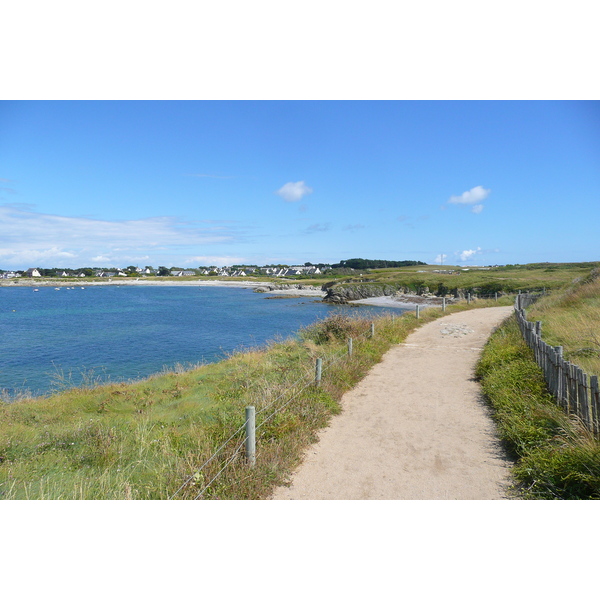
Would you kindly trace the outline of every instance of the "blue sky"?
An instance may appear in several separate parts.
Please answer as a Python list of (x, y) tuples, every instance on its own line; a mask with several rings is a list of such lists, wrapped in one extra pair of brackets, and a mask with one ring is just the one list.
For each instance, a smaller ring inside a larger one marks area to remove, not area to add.
[(600, 219), (600, 102), (584, 101), (22, 101), (0, 101), (0, 268), (159, 265), (189, 267), (204, 265), (333, 262), (353, 257), (440, 262), (467, 265), (600, 260), (598, 230)]

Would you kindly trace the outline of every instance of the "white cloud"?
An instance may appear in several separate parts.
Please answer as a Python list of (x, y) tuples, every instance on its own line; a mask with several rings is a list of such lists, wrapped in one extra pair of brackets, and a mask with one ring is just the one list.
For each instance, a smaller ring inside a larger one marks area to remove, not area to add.
[(67, 217), (36, 212), (29, 206), (10, 204), (0, 206), (0, 222), (2, 226), (0, 240), (0, 268), (27, 268), (31, 266), (46, 266), (81, 267), (99, 263), (105, 266), (109, 265), (136, 264), (150, 259), (166, 261), (171, 257), (195, 255), (202, 246), (234, 241), (236, 236), (233, 231), (215, 223), (188, 222), (172, 217), (155, 217), (135, 220), (111, 221), (78, 217)]
[(43, 250), (29, 249), (24, 249), (19, 251), (8, 248), (0, 248), (0, 261), (9, 262), (17, 256), (30, 264), (40, 264), (55, 261), (59, 262), (75, 258), (76, 254), (69, 252), (63, 251), (56, 247), (44, 249)]
[(451, 204), (474, 204), (483, 202), (489, 195), (491, 193), (491, 189), (486, 189), (481, 186), (477, 186), (465, 192), (459, 196), (451, 196), (448, 202)]
[(112, 259), (110, 256), (98, 255), (91, 258), (91, 263), (95, 265), (107, 265), (112, 263)]
[(474, 206), (473, 206), (471, 210), (472, 212), (476, 214), (480, 214), (483, 210), (484, 206), (482, 204), (478, 204)]
[(467, 261), (475, 255), (480, 254), (481, 254), (481, 248), (479, 247), (475, 250), (465, 250), (456, 254), (459, 254), (459, 259), (462, 263)]
[(278, 190), (274, 192), (287, 202), (296, 202), (301, 200), (304, 196), (313, 192), (313, 189), (307, 186), (304, 181), (300, 181), (296, 182), (288, 182)]

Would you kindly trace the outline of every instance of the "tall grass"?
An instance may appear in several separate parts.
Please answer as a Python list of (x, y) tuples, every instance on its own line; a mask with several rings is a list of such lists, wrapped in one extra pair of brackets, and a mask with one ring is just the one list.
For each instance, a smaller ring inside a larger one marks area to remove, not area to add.
[[(262, 349), (233, 354), (227, 360), (187, 370), (161, 374), (139, 382), (122, 383), (67, 390), (47, 398), (22, 400), (11, 404), (0, 403), (0, 499), (255, 499), (268, 497), (275, 486), (286, 482), (308, 445), (316, 440), (316, 434), (339, 411), (342, 394), (354, 386), (393, 344), (401, 343), (413, 329), (443, 315), (441, 309), (424, 309), (418, 321), (413, 312), (394, 318), (390, 315), (373, 319), (376, 334), (370, 338), (370, 319), (348, 319), (339, 315), (302, 330), (297, 339), (275, 341)], [(257, 467), (250, 469), (239, 449), (243, 442), (244, 408), (254, 404), (257, 414)], [(497, 304), (481, 301), (448, 306), (447, 313)], [(323, 379), (319, 387), (312, 385), (316, 357), (324, 359)], [(347, 337), (354, 337), (353, 357), (347, 356)]]
[(542, 338), (548, 343), (554, 346), (563, 346), (565, 359), (579, 366), (590, 375), (600, 375), (600, 269), (596, 269), (587, 277), (579, 280), (559, 291), (542, 298), (527, 310), (527, 319), (534, 321), (539, 319), (542, 323)]
[(514, 316), (508, 319), (491, 337), (485, 347), (475, 373), (481, 380), (483, 391), (494, 410), (494, 417), (497, 422), (499, 434), (516, 460), (514, 472), (520, 494), (525, 498), (546, 499), (600, 499), (600, 442), (591, 436), (576, 417), (569, 417), (556, 404), (548, 392), (541, 371), (535, 362), (532, 352), (524, 342)]

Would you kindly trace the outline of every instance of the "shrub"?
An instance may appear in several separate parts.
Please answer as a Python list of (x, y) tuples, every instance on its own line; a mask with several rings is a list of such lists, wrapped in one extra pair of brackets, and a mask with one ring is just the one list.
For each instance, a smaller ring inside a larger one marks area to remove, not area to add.
[(351, 338), (355, 338), (367, 332), (369, 328), (369, 321), (366, 319), (354, 319), (345, 314), (337, 313), (307, 327), (300, 331), (300, 336), (303, 341), (311, 341), (316, 344), (321, 345), (337, 341), (341, 342)]

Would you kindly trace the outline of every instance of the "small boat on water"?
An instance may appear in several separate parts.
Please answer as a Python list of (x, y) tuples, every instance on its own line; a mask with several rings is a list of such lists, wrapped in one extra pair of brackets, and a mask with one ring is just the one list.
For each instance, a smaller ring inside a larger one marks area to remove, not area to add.
[(36, 292), (39, 292), (39, 289), (35, 289), (32, 291)]

